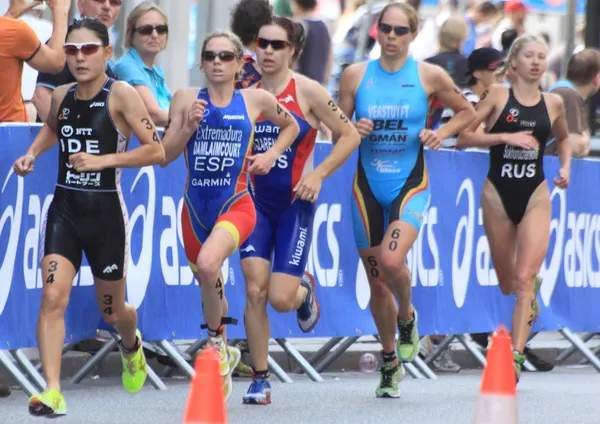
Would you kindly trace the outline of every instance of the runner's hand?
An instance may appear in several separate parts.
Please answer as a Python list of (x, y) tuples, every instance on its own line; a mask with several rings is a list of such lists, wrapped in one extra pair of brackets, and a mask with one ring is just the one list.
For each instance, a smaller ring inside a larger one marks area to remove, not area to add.
[(8, 11), (6, 12), (5, 16), (13, 19), (17, 19), (23, 14), (37, 6), (42, 4), (44, 2), (41, 0), (34, 0), (30, 2), (26, 0), (10, 0), (9, 7)]
[(443, 146), (443, 142), (439, 137), (436, 132), (428, 129), (424, 129), (418, 134), (422, 144), (432, 150), (437, 150)]
[(566, 189), (568, 187), (570, 178), (569, 171), (564, 168), (560, 168), (558, 172), (558, 177), (554, 177), (554, 184), (558, 187), (562, 189)]
[(301, 179), (293, 190), (296, 198), (314, 203), (316, 203), (318, 197), (322, 186), (323, 178), (316, 171), (312, 171)]
[(82, 152), (71, 155), (69, 158), (69, 162), (74, 168), (78, 172), (100, 171), (106, 168), (106, 162), (104, 157), (100, 155), (91, 155), (87, 153)]
[(204, 116), (206, 106), (208, 104), (206, 100), (200, 99), (196, 99), (191, 105), (188, 110), (188, 129), (190, 133), (196, 131), (202, 120)]
[(366, 118), (362, 118), (357, 122), (355, 123), (355, 127), (357, 130), (361, 139), (365, 138), (373, 129), (373, 122), (370, 120)]
[(250, 166), (248, 168), (248, 172), (259, 175), (265, 175), (269, 173), (278, 157), (271, 149), (263, 153), (249, 156), (245, 158), (250, 162)]
[(512, 146), (521, 148), (525, 150), (539, 149), (539, 144), (536, 138), (532, 136), (532, 131), (520, 131), (522, 132), (507, 134), (505, 135), (506, 139), (504, 143)]
[(14, 172), (19, 176), (23, 177), (34, 170), (34, 165), (35, 157), (32, 155), (25, 155), (16, 160), (13, 166)]

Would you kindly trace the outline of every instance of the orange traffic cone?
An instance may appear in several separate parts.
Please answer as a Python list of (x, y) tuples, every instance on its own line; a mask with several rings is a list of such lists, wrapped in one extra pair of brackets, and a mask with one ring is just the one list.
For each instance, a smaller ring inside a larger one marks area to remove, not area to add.
[(183, 424), (227, 424), (227, 415), (226, 406), (223, 389), (223, 383), (219, 368), (219, 357), (215, 348), (209, 347), (204, 349), (196, 359), (195, 364), (195, 376), (191, 382), (190, 392), (187, 401)]
[(516, 380), (510, 336), (505, 327), (501, 326), (492, 338), (491, 347), (488, 352), (480, 389), (480, 393), (473, 423), (478, 424), (518, 424), (518, 408), (516, 394)]

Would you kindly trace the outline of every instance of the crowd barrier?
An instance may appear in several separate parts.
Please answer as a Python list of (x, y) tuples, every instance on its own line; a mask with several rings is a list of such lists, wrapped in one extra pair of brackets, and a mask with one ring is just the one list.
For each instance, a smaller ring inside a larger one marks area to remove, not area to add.
[[(492, 331), (501, 322), (509, 327), (514, 298), (501, 296), (483, 229), (479, 197), (488, 166), (488, 153), (445, 150), (425, 153), (431, 184), (431, 201), (419, 237), (406, 259), (412, 271), (413, 301), (419, 313), (419, 330), (422, 335), (455, 335)], [(126, 298), (137, 308), (140, 328), (146, 341), (156, 341), (190, 376), (193, 372), (169, 340), (203, 339), (200, 292), (189, 268), (184, 254), (180, 219), (186, 170), (182, 156), (163, 170), (159, 166), (123, 170), (122, 189), (130, 219), (130, 257)], [(354, 243), (350, 203), (351, 186), (357, 159), (356, 155), (325, 182), (316, 209), (313, 240), (310, 247), (308, 269), (315, 277), (322, 312), (319, 324), (308, 336), (299, 330), (294, 313), (279, 314), (270, 309), (272, 336), (299, 361), (303, 369), (317, 382), (324, 363), (313, 365), (322, 357), (330, 362), (360, 336), (377, 334), (369, 309), (369, 290), (365, 270), (361, 264)], [(51, 201), (56, 180), (58, 151), (56, 146), (37, 159), (34, 172), (25, 178), (17, 177), (12, 170), (13, 161), (26, 152), (39, 130), (39, 126), (0, 125), (0, 320), (0, 349), (13, 352), (36, 346), (35, 331), (43, 284), (38, 255), (44, 218)], [(570, 188), (564, 191), (555, 188), (551, 181), (559, 167), (558, 159), (547, 157), (544, 164), (552, 198), (551, 244), (541, 272), (544, 280), (541, 290), (541, 315), (533, 331), (561, 331), (600, 370), (600, 362), (572, 332), (600, 333), (600, 316), (597, 312), (600, 301), (600, 203), (594, 182), (600, 181), (600, 163), (573, 159)], [(106, 327), (96, 306), (90, 269), (85, 260), (74, 282), (66, 318), (66, 343), (71, 344), (95, 336), (97, 329)], [(245, 298), (244, 281), (239, 264), (239, 257), (236, 253), (222, 265), (230, 315), (242, 322)], [(285, 339), (303, 337), (326, 337), (341, 343), (337, 354), (327, 356), (330, 344), (310, 361), (304, 360)], [(331, 144), (317, 143), (315, 157), (317, 164), (331, 151)], [(243, 325), (228, 326), (228, 338), (245, 338)], [(17, 359), (30, 375), (31, 365), (21, 356)], [(481, 356), (464, 337), (460, 340), (475, 355)], [(418, 367), (429, 377), (432, 372), (422, 362)], [(0, 361), (8, 368), (6, 352), (0, 352)], [(110, 342), (103, 355), (116, 345), (116, 339)], [(161, 387), (160, 379), (156, 376), (155, 387)], [(139, 145), (133, 139), (129, 148)], [(89, 371), (89, 365), (78, 377)]]

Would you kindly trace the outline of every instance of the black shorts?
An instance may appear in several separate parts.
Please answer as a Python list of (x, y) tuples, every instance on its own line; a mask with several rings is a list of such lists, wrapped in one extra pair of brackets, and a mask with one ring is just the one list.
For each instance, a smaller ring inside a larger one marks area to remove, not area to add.
[(121, 198), (117, 192), (103, 192), (81, 191), (56, 186), (54, 197), (47, 213), (42, 244), (42, 258), (53, 253), (64, 257), (70, 260), (78, 273), (84, 252), (94, 277), (103, 280), (116, 281), (126, 277), (129, 253), (127, 235), (127, 229), (128, 217), (126, 208)]

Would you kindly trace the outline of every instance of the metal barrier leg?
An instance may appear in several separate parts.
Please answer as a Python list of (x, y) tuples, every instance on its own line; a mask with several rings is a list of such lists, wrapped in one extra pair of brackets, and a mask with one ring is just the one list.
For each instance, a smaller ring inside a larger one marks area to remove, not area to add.
[(359, 339), (359, 337), (347, 337), (339, 343), (335, 350), (331, 351), (319, 362), (314, 365), (315, 370), (318, 372), (322, 372), (326, 370), (337, 358), (347, 351), (347, 349)]
[(411, 363), (404, 363), (404, 368), (413, 378), (418, 379), (423, 379), (425, 378), (415, 366)]
[[(200, 340), (197, 340), (185, 350), (185, 353), (191, 356), (191, 357), (195, 355), (204, 345), (207, 341), (203, 339), (198, 339)], [(175, 370), (175, 368), (170, 366), (166, 366), (164, 369), (163, 374), (162, 374), (164, 378), (170, 377)]]
[[(147, 377), (156, 390), (167, 390), (166, 386), (150, 366), (146, 364)], [(120, 338), (116, 333), (111, 333), (114, 342), (118, 345)]]
[(413, 361), (412, 363), (421, 371), (422, 371), (424, 375), (428, 378), (434, 380), (439, 378), (435, 375), (435, 374), (423, 360), (417, 355)]
[(269, 355), (268, 358), (268, 364), (271, 369), (276, 376), (278, 377), (281, 382), (286, 383), (293, 383), (293, 381), (289, 375), (285, 372), (273, 358)]
[[(594, 355), (597, 356), (600, 354), (600, 346), (595, 347), (597, 348), (591, 349), (591, 350)], [(581, 365), (585, 365), (588, 361), (584, 356), (579, 363)]]
[(303, 368), (308, 377), (315, 382), (324, 382), (323, 378), (319, 374), (294, 347), (285, 339), (275, 339), (278, 344), (283, 348), (286, 353), (290, 355), (298, 362), (299, 366)]
[[(324, 358), (338, 343), (344, 339), (343, 337), (334, 337), (329, 340), (316, 352), (307, 360), (312, 366), (316, 366), (320, 360)], [(303, 373), (302, 367), (297, 367), (291, 372), (295, 374), (299, 374)]]
[(431, 364), (438, 356), (442, 354), (445, 349), (447, 349), (452, 342), (456, 337), (456, 335), (449, 335), (444, 338), (444, 339), (429, 356), (426, 357), (424, 361), (427, 365)]
[(39, 393), (39, 391), (27, 378), (18, 368), (12, 361), (9, 355), (7, 355), (6, 351), (0, 350), (0, 364), (2, 364), (7, 371), (14, 379), (27, 395), (29, 397)]
[[(72, 350), (78, 344), (76, 343), (69, 343), (64, 345), (62, 351), (62, 355), (63, 355)], [(35, 366), (34, 364), (35, 369), (39, 372), (40, 372), (41, 374), (43, 365), (41, 361), (41, 359)]]
[(108, 341), (100, 348), (98, 352), (94, 355), (74, 374), (70, 380), (70, 383), (76, 384), (80, 383), (83, 379), (87, 375), (111, 352), (118, 347), (118, 341), (114, 339)]
[(190, 365), (168, 341), (162, 340), (157, 343), (163, 350), (166, 354), (178, 367), (180, 369), (190, 378), (194, 377), (195, 373), (194, 369)]
[(580, 338), (566, 327), (559, 331), (570, 343), (576, 347), (583, 356), (587, 358), (591, 365), (600, 373), (600, 360), (594, 355)]
[(486, 363), (486, 359), (467, 337), (466, 335), (456, 335), (456, 337), (469, 353), (484, 367)]
[(34, 384), (42, 391), (46, 389), (46, 383), (44, 379), (23, 352), (23, 351), (19, 349), (10, 352), (19, 364), (24, 371), (30, 376)]
[[(570, 347), (566, 349), (557, 356), (556, 361), (558, 363), (565, 361), (567, 358), (577, 351), (577, 348), (574, 346), (570, 346)], [(585, 343), (591, 339), (597, 334), (595, 333), (587, 333), (582, 337), (582, 341)]]

